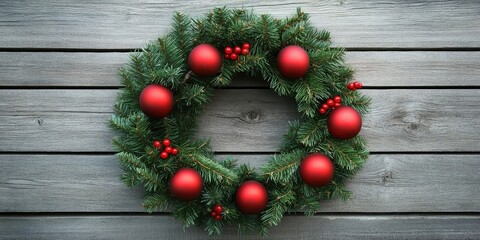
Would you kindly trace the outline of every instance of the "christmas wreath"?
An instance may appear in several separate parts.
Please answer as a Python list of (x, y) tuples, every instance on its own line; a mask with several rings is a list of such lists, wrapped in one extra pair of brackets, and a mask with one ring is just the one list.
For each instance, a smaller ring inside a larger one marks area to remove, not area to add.
[[(258, 15), (244, 9), (216, 8), (201, 18), (192, 19), (180, 13), (174, 14), (172, 31), (131, 55), (131, 60), (120, 72), (123, 86), (114, 107), (115, 112), (110, 121), (111, 126), (121, 134), (114, 139), (114, 144), (124, 171), (122, 179), (129, 186), (142, 185), (145, 191), (142, 204), (149, 211), (169, 208), (176, 218), (182, 220), (186, 226), (194, 225), (203, 226), (209, 234), (221, 234), (223, 224), (232, 224), (238, 226), (240, 230), (256, 230), (265, 235), (270, 227), (279, 224), (285, 212), (301, 210), (307, 215), (313, 215), (319, 207), (320, 200), (336, 198), (348, 199), (349, 192), (344, 185), (360, 168), (368, 156), (364, 141), (357, 135), (361, 128), (361, 114), (368, 112), (369, 98), (354, 90), (362, 87), (360, 82), (351, 82), (352, 70), (343, 63), (344, 48), (332, 48), (328, 32), (318, 30), (311, 25), (306, 14), (299, 9), (292, 18), (276, 19), (269, 15)], [(245, 164), (238, 166), (234, 159), (216, 160), (207, 140), (193, 138), (197, 117), (211, 98), (214, 89), (228, 86), (234, 76), (241, 72), (265, 80), (278, 95), (294, 97), (300, 118), (289, 123), (281, 149), (261, 169), (254, 169)]]

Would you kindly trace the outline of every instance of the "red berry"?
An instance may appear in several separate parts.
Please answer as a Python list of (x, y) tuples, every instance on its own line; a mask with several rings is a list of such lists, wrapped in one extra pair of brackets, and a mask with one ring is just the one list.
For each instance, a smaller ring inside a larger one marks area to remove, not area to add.
[(246, 50), (250, 49), (250, 44), (248, 43), (243, 43), (242, 48), (244, 49), (248, 49)]
[(353, 83), (349, 83), (347, 86), (348, 89), (354, 91), (355, 89), (355, 87)]
[(326, 110), (322, 108), (322, 109), (319, 110), (319, 113), (323, 115), (324, 114), (326, 113)]
[(154, 140), (153, 142), (153, 146), (158, 149), (159, 148), (161, 147), (161, 144), (159, 140)]
[(172, 148), (172, 150), (171, 154), (173, 155), (177, 155), (179, 151), (178, 150), (177, 148)]
[(172, 147), (168, 146), (170, 147), (167, 147), (163, 150), (167, 153), (172, 153), (172, 149), (173, 151)]
[(323, 104), (322, 107), (322, 109), (327, 110), (329, 109), (329, 105), (327, 104)]
[(170, 146), (171, 142), (169, 139), (164, 139), (163, 141), (163, 145), (166, 147)]
[(223, 211), (223, 209), (220, 205), (216, 205), (214, 208), (214, 211), (219, 214)]
[(213, 217), (216, 217), (217, 215), (218, 214), (214, 211), (212, 211), (210, 215)]
[(242, 49), (241, 55), (242, 53), (242, 55), (246, 55), (250, 52), (249, 51), (248, 49)]
[(341, 103), (335, 103), (334, 107), (340, 107), (341, 105)]
[(341, 103), (341, 97), (339, 96), (335, 96), (333, 99), (335, 103)]
[(354, 87), (357, 89), (361, 89), (363, 87), (362, 83), (358, 82), (354, 82)]
[(334, 106), (334, 102), (335, 103), (332, 99), (328, 99), (327, 101), (327, 105), (330, 106)]
[(225, 54), (224, 57), (225, 59), (229, 59), (230, 57), (230, 55), (229, 54)]
[(239, 46), (235, 46), (234, 49), (234, 53), (238, 54), (241, 53), (241, 48)]
[(215, 220), (220, 221), (222, 219), (221, 215), (217, 215), (216, 217), (215, 215)]
[(166, 152), (162, 152), (160, 155), (161, 158), (164, 159), (168, 158), (168, 153)]
[(336, 108), (334, 107), (330, 108), (333, 110)]
[(230, 59), (232, 60), (236, 60), (238, 57), (239, 56), (235, 53), (233, 53), (230, 55)]
[(225, 50), (226, 55), (227, 54), (231, 54), (233, 51), (231, 47), (226, 47)]

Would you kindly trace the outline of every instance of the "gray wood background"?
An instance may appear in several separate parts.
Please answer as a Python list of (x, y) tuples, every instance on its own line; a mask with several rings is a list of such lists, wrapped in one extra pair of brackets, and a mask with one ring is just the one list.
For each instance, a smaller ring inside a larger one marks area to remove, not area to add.
[[(348, 186), (353, 193), (352, 200), (347, 202), (336, 201), (324, 202), (318, 214), (308, 219), (297, 212), (286, 216), (280, 226), (272, 228), (269, 239), (480, 239), (480, 63), (480, 2), (472, 0), (401, 1), (397, 0), (371, 1), (351, 0), (307, 1), (163, 1), (136, 0), (132, 1), (0, 1), (0, 239), (208, 239), (202, 229), (192, 228), (185, 229), (167, 212), (145, 213), (140, 205), (141, 190), (125, 188), (119, 179), (121, 171), (110, 144), (113, 133), (106, 127), (119, 86), (116, 70), (128, 61), (128, 52), (169, 31), (172, 11), (182, 11), (196, 17), (216, 6), (241, 7), (280, 17), (292, 15), (298, 6), (310, 14), (314, 26), (331, 31), (334, 45), (348, 48), (347, 60), (356, 70), (355, 78), (365, 85), (363, 92), (373, 98), (372, 112), (365, 119), (361, 134), (367, 139), (371, 156), (363, 169)], [(260, 81), (239, 77), (232, 88), (219, 90), (200, 121), (199, 135), (212, 138), (213, 147), (220, 156), (230, 155), (258, 167), (277, 149), (288, 120), (296, 118), (294, 100), (277, 96)], [(257, 239), (256, 235), (238, 236), (234, 228), (227, 228), (221, 239)]]

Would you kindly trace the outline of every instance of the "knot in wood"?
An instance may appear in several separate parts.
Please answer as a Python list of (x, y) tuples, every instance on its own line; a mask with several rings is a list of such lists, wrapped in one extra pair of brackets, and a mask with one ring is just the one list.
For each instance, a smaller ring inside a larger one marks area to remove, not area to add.
[(44, 120), (41, 118), (37, 119), (37, 121), (38, 125), (42, 126), (44, 124)]
[(246, 113), (244, 117), (247, 122), (258, 122), (261, 118), (261, 114), (259, 112), (255, 111), (250, 111)]
[(393, 172), (390, 170), (388, 170), (384, 172), (382, 176), (382, 181), (383, 185), (387, 185), (388, 184), (392, 181), (393, 177)]

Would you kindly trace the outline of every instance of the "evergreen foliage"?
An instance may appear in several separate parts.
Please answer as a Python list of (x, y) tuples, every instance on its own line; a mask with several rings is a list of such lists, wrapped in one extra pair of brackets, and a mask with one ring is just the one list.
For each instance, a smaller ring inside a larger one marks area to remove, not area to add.
[[(364, 141), (358, 136), (349, 140), (338, 140), (329, 135), (326, 125), (326, 115), (318, 115), (318, 110), (327, 99), (336, 95), (342, 96), (342, 104), (352, 106), (363, 115), (368, 112), (369, 98), (355, 91), (350, 91), (345, 87), (352, 77), (352, 71), (344, 62), (344, 49), (331, 47), (329, 32), (316, 30), (309, 21), (308, 15), (299, 9), (293, 17), (278, 20), (269, 15), (257, 15), (244, 9), (216, 8), (201, 18), (192, 19), (178, 12), (173, 17), (173, 24), (171, 32), (131, 54), (131, 61), (119, 72), (124, 86), (118, 97), (110, 124), (119, 134), (113, 141), (124, 170), (122, 178), (127, 186), (142, 185), (145, 191), (143, 205), (149, 212), (161, 209), (171, 209), (175, 217), (183, 221), (185, 226), (200, 225), (210, 234), (220, 234), (225, 223), (238, 226), (239, 230), (254, 230), (266, 235), (269, 227), (277, 225), (286, 212), (304, 209), (306, 215), (313, 215), (320, 206), (319, 200), (338, 198), (348, 199), (349, 194), (344, 185), (360, 168), (368, 156)], [(196, 141), (191, 139), (196, 127), (196, 118), (211, 98), (214, 88), (228, 86), (237, 73), (244, 73), (263, 78), (278, 95), (291, 96), (296, 102), (301, 118), (290, 123), (281, 151), (275, 155), (260, 169), (256, 170), (244, 165), (239, 166), (231, 159), (216, 161), (207, 141)], [(190, 51), (200, 43), (209, 43), (219, 49), (245, 42), (251, 43), (250, 55), (240, 57), (239, 61), (224, 61), (220, 73), (212, 77), (200, 77), (189, 71), (187, 59)], [(168, 117), (157, 120), (150, 119), (139, 110), (138, 98), (142, 89), (153, 82), (172, 89), (175, 97), (175, 109)], [(304, 184), (300, 178), (298, 167), (303, 157), (312, 152), (321, 152), (333, 160), (335, 173), (332, 183), (325, 187), (313, 188)], [(268, 188), (269, 202), (266, 209), (259, 215), (246, 215), (241, 213), (235, 205), (234, 199), (236, 188), (243, 182), (251, 179), (262, 182)], [(169, 180), (180, 167), (192, 167), (200, 173), (205, 183), (200, 199), (188, 202), (181, 202), (172, 197), (168, 188)], [(308, 52), (310, 59), (310, 69), (303, 78), (295, 81), (283, 78), (276, 68), (276, 57), (281, 48), (292, 44), (301, 46)], [(179, 154), (166, 160), (159, 159), (159, 153), (152, 145), (152, 139), (170, 138), (179, 150)], [(216, 221), (209, 215), (215, 203), (223, 206), (222, 221)]]

